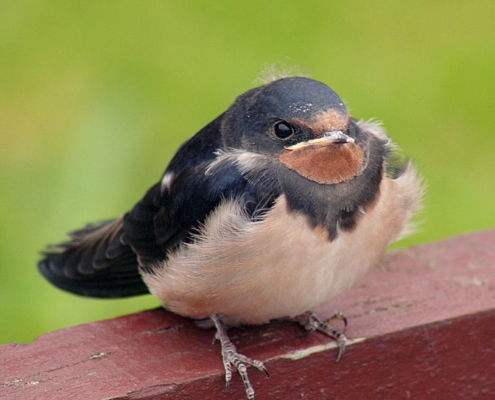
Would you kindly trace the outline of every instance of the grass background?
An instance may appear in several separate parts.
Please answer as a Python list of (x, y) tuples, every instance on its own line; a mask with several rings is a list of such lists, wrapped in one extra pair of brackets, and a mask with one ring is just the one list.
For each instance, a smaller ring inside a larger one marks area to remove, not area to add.
[(494, 226), (495, 74), (494, 0), (462, 1), (451, 0), (403, 2), (389, 0), (332, 2), (312, 0), (300, 1), (186, 2), (159, 0), (86, 2), (20, 0), (0, 3), (0, 275), (0, 343), (29, 341), (47, 331), (158, 306), (152, 296), (123, 300), (91, 300), (70, 295), (53, 288), (36, 271), (37, 254), (47, 244), (62, 240), (64, 233), (88, 222), (114, 217), (128, 210), (158, 178), (180, 143), (226, 109), (237, 95), (252, 87), (259, 72), (274, 62), (299, 66), (314, 78), (326, 82), (346, 100), (354, 116), (365, 118), (378, 117), (405, 153), (412, 156), (429, 185), (422, 231), (398, 245), (409, 246)]

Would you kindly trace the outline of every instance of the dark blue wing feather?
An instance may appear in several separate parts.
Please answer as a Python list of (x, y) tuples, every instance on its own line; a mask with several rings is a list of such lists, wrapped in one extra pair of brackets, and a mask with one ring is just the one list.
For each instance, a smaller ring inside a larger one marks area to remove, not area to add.
[(280, 192), (262, 184), (254, 184), (246, 180), (231, 161), (219, 164), (211, 174), (206, 173), (207, 168), (216, 158), (216, 151), (222, 148), (219, 131), (222, 115), (183, 144), (165, 172), (172, 174), (171, 186), (165, 188), (159, 183), (153, 186), (136, 206), (121, 219), (91, 226), (72, 233), (72, 240), (53, 247), (44, 253), (44, 258), (39, 264), (40, 272), (55, 285), (70, 292), (93, 297), (124, 297), (147, 293), (147, 289), (140, 276), (139, 267), (146, 269), (152, 268), (167, 258), (167, 253), (183, 243), (191, 241), (195, 231), (223, 199), (239, 198), (245, 205), (246, 211), (255, 218), (259, 218), (259, 209), (269, 207)]
[(226, 161), (216, 166), (213, 173), (206, 173), (210, 162), (206, 162), (193, 168), (183, 169), (181, 174), (174, 174), (174, 179), (170, 187), (162, 193), (159, 184), (152, 188), (143, 199), (132, 211), (125, 216), (124, 225), (125, 240), (130, 244), (138, 256), (140, 265), (144, 267), (151, 265), (156, 265), (167, 258), (167, 253), (183, 243), (190, 242), (197, 230), (205, 221), (208, 216), (223, 200), (236, 199), (242, 203), (247, 213), (254, 219), (259, 219), (265, 210), (269, 209), (280, 194), (276, 187), (269, 187), (258, 184), (254, 184), (246, 179), (232, 162)]

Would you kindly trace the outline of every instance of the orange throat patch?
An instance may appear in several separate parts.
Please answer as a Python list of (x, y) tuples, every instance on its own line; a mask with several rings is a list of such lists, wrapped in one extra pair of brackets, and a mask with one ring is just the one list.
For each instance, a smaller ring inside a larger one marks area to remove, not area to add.
[(288, 151), (279, 156), (279, 160), (288, 168), (308, 179), (321, 184), (333, 184), (343, 182), (351, 179), (358, 175), (362, 170), (364, 157), (361, 148), (353, 143), (348, 143), (344, 144), (336, 144), (323, 146), (319, 145), (310, 145), (292, 151)]

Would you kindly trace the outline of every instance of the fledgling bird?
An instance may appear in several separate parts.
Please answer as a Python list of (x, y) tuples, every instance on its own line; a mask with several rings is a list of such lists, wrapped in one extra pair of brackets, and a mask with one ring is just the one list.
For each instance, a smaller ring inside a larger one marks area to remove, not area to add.
[(292, 318), (310, 331), (318, 330), (337, 340), (342, 356), (347, 338), (310, 311), (345, 291), (380, 259), (388, 246), (402, 234), (416, 211), (422, 194), (421, 180), (409, 161), (400, 168), (392, 163), (395, 147), (379, 125), (353, 119), (339, 96), (325, 84), (305, 77), (288, 77), (252, 89), (238, 97), (231, 107), (182, 145), (159, 181), (130, 212), (117, 219), (88, 226), (70, 234), (71, 240), (48, 249), (39, 265), (40, 272), (56, 286), (79, 295), (111, 298), (153, 293), (169, 311), (213, 325), (220, 343), (227, 385), (232, 377), (232, 364), (241, 375), (248, 399), (254, 399), (254, 391), (246, 371), (247, 364), (266, 372), (263, 363), (240, 354), (227, 335), (227, 327), (243, 324), (262, 324), (278, 318)]

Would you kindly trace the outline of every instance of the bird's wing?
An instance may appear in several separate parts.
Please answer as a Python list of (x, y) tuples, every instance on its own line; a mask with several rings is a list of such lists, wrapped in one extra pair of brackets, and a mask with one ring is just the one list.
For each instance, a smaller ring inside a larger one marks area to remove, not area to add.
[(148, 289), (142, 280), (137, 265), (137, 257), (130, 247), (123, 241), (123, 217), (91, 225), (69, 234), (71, 240), (52, 247), (43, 253), (44, 257), (38, 265), (40, 272), (51, 282), (58, 287), (67, 291), (84, 296), (114, 298), (138, 295), (148, 293)]
[[(247, 214), (259, 219), (281, 193), (275, 182), (252, 179), (248, 179), (239, 171), (234, 159), (223, 157), (219, 163), (217, 155), (220, 117), (216, 119), (182, 146), (170, 164), (165, 174), (167, 178), (153, 186), (133, 209), (121, 218), (90, 226), (72, 233), (70, 241), (52, 247), (44, 254), (44, 258), (39, 264), (40, 272), (56, 286), (77, 294), (94, 297), (124, 297), (148, 293), (148, 289), (142, 281), (139, 269), (149, 270), (154, 268), (167, 259), (168, 253), (184, 243), (191, 241), (210, 213), (224, 200), (235, 199), (244, 204)], [(212, 162), (216, 168), (211, 168)]]
[[(138, 258), (163, 257), (163, 251), (157, 247), (156, 241), (158, 237), (167, 237), (179, 240), (184, 234), (184, 228), (174, 222), (181, 219), (182, 214), (188, 215), (188, 211), (183, 206), (178, 210), (167, 211), (168, 204), (177, 204), (170, 196), (161, 196), (158, 183), (150, 189), (143, 199), (130, 213), (115, 220), (89, 225), (82, 229), (69, 234), (70, 240), (48, 248), (43, 254), (43, 258), (38, 265), (40, 272), (54, 285), (64, 290), (84, 296), (114, 298), (145, 294), (149, 292), (141, 277), (139, 269)], [(176, 171), (186, 171), (206, 160), (215, 158), (214, 152), (217, 146), (216, 142), (221, 116), (204, 128), (183, 145), (170, 165)], [(141, 242), (136, 244), (139, 254), (126, 241), (124, 233), (124, 220), (130, 219), (135, 222), (128, 224), (131, 235), (136, 235)], [(147, 218), (156, 219), (156, 228), (148, 223)], [(168, 219), (163, 217), (169, 214), (176, 217)]]
[[(137, 255), (140, 267), (148, 270), (160, 266), (167, 258), (168, 254), (182, 244), (192, 242), (208, 217), (223, 201), (234, 199), (242, 204), (247, 215), (258, 221), (270, 208), (281, 193), (276, 182), (247, 179), (232, 159), (225, 157), (217, 163), (210, 159), (193, 167), (180, 169), (176, 164), (171, 166), (167, 173), (174, 177), (166, 188), (159, 184), (152, 187), (144, 197), (124, 218), (124, 238)], [(213, 162), (216, 168), (210, 168)]]

